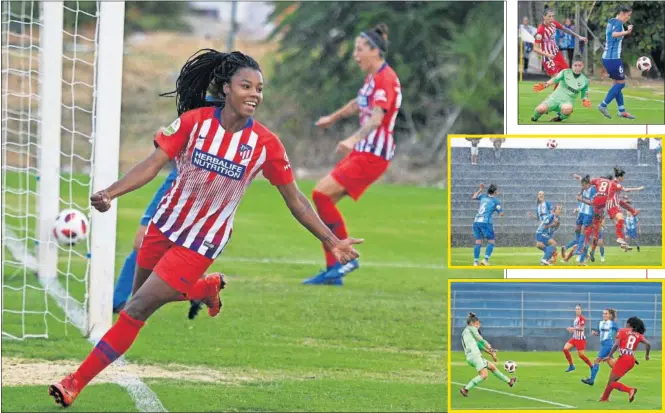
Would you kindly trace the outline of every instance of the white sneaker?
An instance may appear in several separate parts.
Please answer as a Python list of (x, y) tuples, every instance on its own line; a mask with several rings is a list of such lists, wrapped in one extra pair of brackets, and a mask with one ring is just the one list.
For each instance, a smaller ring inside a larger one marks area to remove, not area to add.
[(550, 262), (544, 259), (541, 260), (541, 265), (545, 266), (549, 266), (551, 265)]
[(605, 260), (604, 256), (601, 256), (600, 260), (602, 261), (600, 262), (605, 262)]
[(474, 267), (479, 265), (477, 261), (474, 261), (473, 265)]
[(487, 259), (483, 259), (480, 263), (481, 266), (487, 266), (489, 265)]

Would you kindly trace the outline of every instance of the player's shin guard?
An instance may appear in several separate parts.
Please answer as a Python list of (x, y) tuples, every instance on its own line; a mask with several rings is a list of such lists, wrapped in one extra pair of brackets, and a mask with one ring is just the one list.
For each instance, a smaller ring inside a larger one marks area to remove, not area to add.
[[(343, 217), (333, 201), (329, 196), (321, 192), (315, 190), (312, 194), (312, 198), (322, 221), (326, 224), (339, 239), (346, 239), (348, 235)], [(324, 247), (324, 250), (326, 258), (326, 265), (329, 268), (335, 265), (337, 261), (333, 254)]]
[(628, 393), (629, 392), (633, 389), (617, 381), (614, 382), (611, 382), (610, 385), (612, 388), (620, 391)]
[(551, 245), (547, 246), (545, 251), (545, 255), (543, 259), (547, 260), (551, 259), (553, 254), (556, 250), (556, 247), (555, 247)]
[(482, 248), (481, 244), (475, 244), (474, 247), (474, 261), (478, 261), (480, 256), (481, 248)]
[(618, 83), (615, 83), (610, 89), (607, 94), (605, 99), (604, 100), (601, 104), (601, 106), (606, 107), (616, 98), (617, 94), (621, 89)]
[(600, 256), (603, 257), (604, 257), (605, 254), (605, 250), (604, 246), (600, 246)]
[(74, 374), (77, 382), (80, 383), (81, 389), (86, 385), (104, 369), (129, 349), (135, 340), (140, 330), (146, 323), (135, 319), (130, 316), (123, 310), (116, 322), (102, 338)]
[(601, 397), (601, 401), (605, 401), (609, 400), (609, 397), (613, 389), (611, 383), (607, 385)]
[(510, 382), (510, 379), (500, 371), (497, 368), (492, 374), (496, 377), (502, 381), (506, 383)]
[(619, 112), (625, 112), (624, 101), (624, 97), (622, 91), (622, 90), (625, 86), (625, 84), (616, 84), (617, 90), (615, 97), (617, 102)]
[(569, 350), (565, 349), (563, 349), (563, 352), (570, 366), (571, 365), (572, 367), (573, 363), (573, 362), (571, 354)]
[(475, 377), (464, 387), (467, 390), (471, 390), (483, 381), (483, 378), (479, 375)]
[(493, 243), (488, 243), (488, 245), (486, 247), (485, 256), (483, 257), (487, 260), (489, 260), (492, 253), (494, 249), (495, 244)]

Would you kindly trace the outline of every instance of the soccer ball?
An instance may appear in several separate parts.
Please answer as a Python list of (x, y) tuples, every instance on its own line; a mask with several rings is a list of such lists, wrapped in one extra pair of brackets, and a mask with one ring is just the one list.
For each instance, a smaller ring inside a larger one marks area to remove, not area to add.
[(65, 209), (59, 213), (54, 223), (53, 232), (54, 237), (57, 242), (62, 245), (72, 246), (87, 238), (89, 223), (87, 217), (80, 211), (72, 209)]
[(558, 142), (554, 139), (549, 139), (547, 142), (547, 148), (552, 149), (554, 149), (558, 147)]
[(642, 72), (650, 70), (652, 66), (651, 60), (647, 57), (645, 56), (641, 56), (643, 57), (638, 58), (636, 65), (638, 70), (642, 71)]
[(517, 366), (516, 362), (512, 361), (506, 361), (504, 365), (504, 369), (508, 372), (510, 373), (514, 373), (516, 370)]

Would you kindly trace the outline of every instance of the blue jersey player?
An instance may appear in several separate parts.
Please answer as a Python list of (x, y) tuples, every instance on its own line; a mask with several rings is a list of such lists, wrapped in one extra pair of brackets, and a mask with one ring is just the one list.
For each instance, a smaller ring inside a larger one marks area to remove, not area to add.
[(493, 213), (499, 213), (500, 217), (504, 215), (499, 199), (495, 198), (498, 194), (498, 189), (495, 184), (491, 184), (488, 189), (487, 194), (482, 193), (485, 187), (484, 184), (480, 184), (480, 189), (473, 195), (472, 199), (481, 201), (478, 211), (474, 219), (473, 230), (475, 239), (474, 252), (474, 266), (478, 266), (483, 239), (487, 240), (487, 244), (484, 258), (479, 265), (485, 266), (489, 264), (489, 260), (495, 245), (495, 236), (493, 226)]
[(545, 252), (541, 260), (541, 265), (549, 266), (556, 262), (557, 250), (557, 244), (553, 237), (560, 224), (560, 216), (562, 209), (561, 205), (556, 205), (552, 212), (540, 222), (540, 224), (536, 232), (536, 247)]
[[(603, 320), (599, 322), (599, 326), (598, 330), (592, 330), (592, 335), (600, 337), (600, 348), (591, 370), (591, 376), (581, 380), (584, 384), (593, 385), (600, 366), (601, 361), (610, 355), (619, 326), (616, 322), (616, 310), (612, 308), (605, 308), (603, 311)], [(614, 358), (610, 358), (606, 361), (610, 367), (614, 366)]]
[[(567, 262), (574, 253), (580, 254), (584, 247), (584, 241), (586, 229), (592, 224), (593, 218), (593, 209), (590, 203), (597, 192), (595, 186), (590, 183), (590, 176), (587, 175), (581, 179), (581, 191), (577, 197), (578, 202), (575, 232), (575, 238), (570, 241), (566, 246), (562, 247), (562, 258)], [(575, 250), (571, 250), (567, 256), (566, 254), (566, 249), (571, 249), (574, 245), (578, 246)]]
[(619, 5), (616, 17), (609, 20), (606, 29), (606, 42), (604, 51), (602, 55), (602, 62), (610, 78), (615, 82), (608, 92), (604, 101), (599, 104), (598, 109), (605, 117), (611, 118), (607, 108), (610, 103), (616, 99), (618, 108), (617, 116), (629, 119), (635, 119), (635, 117), (626, 111), (624, 105), (624, 98), (622, 90), (625, 86), (625, 74), (621, 59), (622, 43), (625, 36), (631, 34), (633, 29), (633, 25), (628, 25), (625, 31), (624, 26), (632, 15), (632, 8), (627, 5)]
[(550, 215), (552, 208), (551, 204), (545, 200), (545, 196), (544, 191), (539, 191), (537, 195), (536, 214), (534, 215), (531, 211), (526, 214), (531, 218), (540, 222), (542, 222), (546, 217)]
[(625, 211), (627, 212), (627, 216), (625, 220), (625, 228), (624, 226), (625, 233), (625, 237), (629, 237), (634, 240), (638, 253), (640, 250), (639, 239), (640, 227), (639, 218), (633, 215), (630, 211)]

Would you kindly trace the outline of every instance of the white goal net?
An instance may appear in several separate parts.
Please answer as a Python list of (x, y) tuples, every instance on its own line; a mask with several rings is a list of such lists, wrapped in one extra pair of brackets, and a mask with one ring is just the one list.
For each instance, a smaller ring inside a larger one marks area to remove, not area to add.
[[(104, 215), (90, 212), (89, 196), (92, 192), (106, 186), (117, 178), (124, 3), (76, 2), (2, 1), (2, 277), (2, 338), (21, 339), (66, 334), (72, 325), (87, 335), (100, 334), (109, 326), (115, 253), (115, 209)], [(59, 212), (68, 208), (79, 210), (92, 219), (88, 239), (74, 246), (59, 246), (52, 235), (53, 223)], [(111, 58), (118, 59), (120, 63), (107, 64)]]

